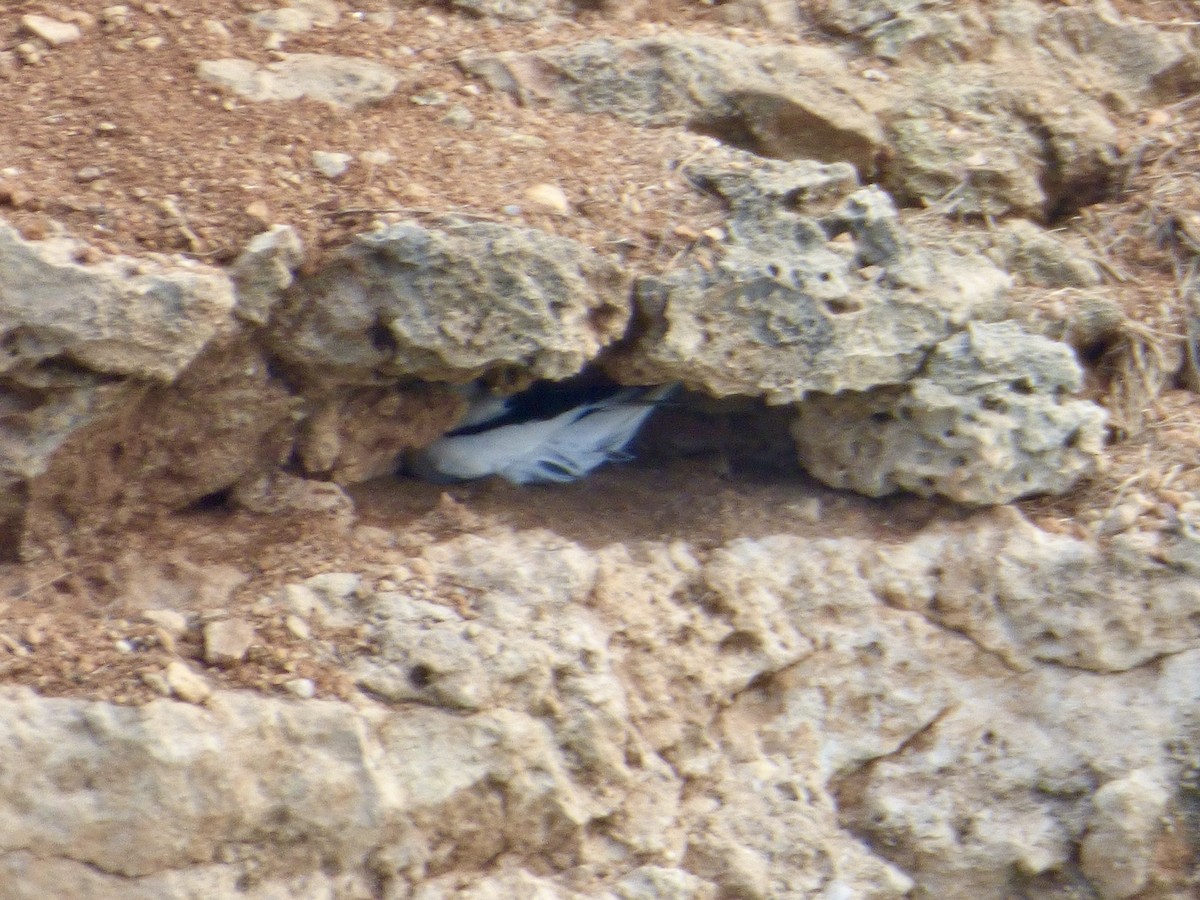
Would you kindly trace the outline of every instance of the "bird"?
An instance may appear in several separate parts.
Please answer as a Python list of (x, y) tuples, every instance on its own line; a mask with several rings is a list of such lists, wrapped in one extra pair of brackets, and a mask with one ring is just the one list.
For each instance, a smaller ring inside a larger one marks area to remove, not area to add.
[(604, 463), (631, 458), (624, 451), (648, 416), (679, 387), (674, 384), (632, 388), (588, 379), (573, 379), (561, 382), (542, 381), (517, 394), (505, 397), (485, 394), (475, 399), (452, 431), (409, 458), (405, 471), (426, 480), (447, 483), (497, 475), (516, 485), (574, 482)]

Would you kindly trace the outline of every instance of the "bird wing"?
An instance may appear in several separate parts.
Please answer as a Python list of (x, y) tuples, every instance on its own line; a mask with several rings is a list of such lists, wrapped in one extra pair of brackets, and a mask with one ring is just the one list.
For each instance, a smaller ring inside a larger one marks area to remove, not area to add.
[[(675, 389), (674, 384), (656, 388), (623, 388), (600, 399), (581, 403), (550, 417), (508, 422), (508, 416), (494, 414), (511, 408), (492, 403), (489, 415), (467, 415), (470, 424), (461, 426), (423, 451), (412, 468), (415, 474), (434, 480), (465, 480), (497, 474), (516, 484), (573, 481), (604, 463), (618, 457), (656, 405)], [(489, 420), (497, 424), (487, 428)]]

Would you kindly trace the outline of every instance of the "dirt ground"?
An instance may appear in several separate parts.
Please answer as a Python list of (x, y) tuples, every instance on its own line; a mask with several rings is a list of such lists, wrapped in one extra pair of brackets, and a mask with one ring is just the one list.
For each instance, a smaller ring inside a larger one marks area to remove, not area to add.
[[(650, 2), (632, 19), (593, 11), (556, 24), (489, 24), (428, 4), (363, 0), (358, 16), (289, 39), (286, 51), (367, 56), (403, 69), (405, 83), (388, 102), (346, 114), (317, 103), (247, 104), (196, 84), (197, 62), (235, 55), (266, 64), (276, 57), (244, 17), (262, 5), (242, 0), (136, 2), (114, 15), (112, 0), (5, 3), (0, 20), (0, 215), (33, 239), (62, 227), (103, 253), (181, 252), (210, 263), (226, 263), (267, 223), (290, 223), (302, 234), (314, 266), (323, 252), (379, 221), (462, 212), (484, 219), (516, 221), (506, 207), (521, 203), (524, 223), (599, 247), (624, 247), (631, 266), (666, 261), (721, 216), (711, 201), (683, 188), (673, 172), (685, 142), (675, 129), (637, 130), (608, 119), (531, 110), (475, 86), (451, 63), (465, 49), (529, 49), (603, 34), (636, 36), (680, 28), (749, 40), (787, 40), (779, 34), (755, 35), (723, 24), (718, 6), (684, 0)], [(281, 586), (323, 572), (360, 572), (372, 588), (392, 578), (433, 538), (491, 527), (550, 528), (585, 545), (679, 538), (700, 546), (775, 532), (901, 537), (932, 520), (964, 519), (981, 513), (908, 497), (876, 502), (827, 489), (796, 473), (741, 470), (717, 452), (685, 460), (649, 459), (606, 469), (581, 484), (529, 489), (490, 481), (447, 489), (390, 478), (354, 489), (356, 518), (263, 516), (220, 508), (162, 517), (87, 558), (0, 567), (0, 683), (29, 685), (42, 693), (141, 703), (158, 696), (152, 676), (174, 658), (201, 658), (204, 621), (233, 616), (251, 621), (259, 635), (244, 664), (204, 670), (212, 684), (284, 693), (297, 678), (311, 679), (318, 696), (348, 696), (347, 659), (374, 651), (366, 634), (314, 624), (307, 635), (272, 598)], [(1058, 226), (1083, 235), (1120, 291), (1132, 324), (1096, 352), (1096, 392), (1119, 420), (1106, 469), (1065, 497), (1033, 499), (1018, 505), (1039, 525), (1058, 532), (1101, 535), (1107, 516), (1133, 502), (1145, 527), (1169, 527), (1178, 508), (1200, 490), (1200, 374), (1164, 361), (1180, 358), (1190, 322), (1184, 295), (1189, 263), (1200, 250), (1200, 99), (1144, 111), (1126, 122), (1122, 146), (1128, 166), (1122, 193)], [(31, 12), (79, 23), (83, 37), (71, 44), (30, 53), (20, 19)], [(389, 165), (357, 165), (335, 182), (312, 170), (312, 150), (391, 153)], [(1118, 2), (1131, 17), (1193, 28), (1195, 3)], [(528, 186), (559, 183), (573, 202), (569, 217), (536, 213), (522, 199)], [(140, 614), (168, 594), (193, 611), (188, 630), (174, 635)], [(445, 119), (448, 109), (461, 103), (476, 123), (466, 132)], [(394, 17), (392, 28), (371, 27), (373, 15)], [(442, 92), (445, 104), (413, 102)], [(446, 586), (446, 603), (466, 602)]]

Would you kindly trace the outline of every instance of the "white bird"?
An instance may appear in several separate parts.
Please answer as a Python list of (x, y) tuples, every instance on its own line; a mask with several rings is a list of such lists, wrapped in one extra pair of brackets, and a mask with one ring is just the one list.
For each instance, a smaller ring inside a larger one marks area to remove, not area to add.
[(455, 429), (411, 458), (408, 470), (419, 477), (441, 482), (467, 480), (496, 474), (515, 484), (567, 482), (581, 478), (603, 463), (628, 458), (624, 451), (650, 413), (675, 390), (676, 386), (626, 387), (574, 382), (541, 382), (526, 391), (506, 398), (487, 396), (474, 402)]

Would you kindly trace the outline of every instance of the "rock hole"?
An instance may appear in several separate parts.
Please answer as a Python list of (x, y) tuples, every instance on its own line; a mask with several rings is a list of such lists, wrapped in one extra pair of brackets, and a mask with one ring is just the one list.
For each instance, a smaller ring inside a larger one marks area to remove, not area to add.
[(785, 782), (775, 786), (779, 795), (786, 800), (795, 802), (800, 800), (800, 795), (794, 785)]
[(210, 512), (227, 510), (231, 508), (231, 488), (225, 488), (203, 495), (187, 507), (185, 511), (194, 512)]
[(408, 679), (411, 685), (418, 689), (425, 689), (432, 683), (434, 675), (433, 670), (429, 667), (423, 664), (417, 664), (410, 668), (408, 674)]
[(1034, 393), (1036, 389), (1033, 383), (1027, 378), (1018, 378), (1009, 383), (1013, 392), (1023, 395), (1030, 395)]
[(743, 631), (736, 631), (725, 637), (718, 646), (719, 652), (729, 654), (752, 653), (761, 649), (761, 640), (754, 634)]
[(862, 303), (853, 298), (837, 298), (825, 300), (823, 305), (827, 311), (832, 315), (838, 316), (860, 311), (862, 308)]
[(375, 323), (368, 329), (367, 334), (374, 348), (383, 353), (393, 354), (398, 348), (398, 344), (391, 330), (382, 319), (377, 319)]

